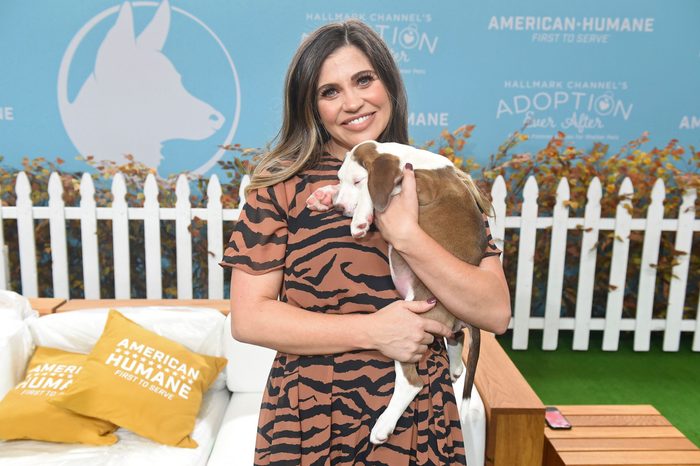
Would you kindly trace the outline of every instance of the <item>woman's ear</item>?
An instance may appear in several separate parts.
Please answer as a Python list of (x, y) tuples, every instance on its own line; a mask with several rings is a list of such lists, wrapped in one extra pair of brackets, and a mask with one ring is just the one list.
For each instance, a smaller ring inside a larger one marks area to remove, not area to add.
[(397, 184), (402, 183), (403, 175), (399, 165), (399, 160), (396, 156), (388, 154), (381, 154), (376, 158), (368, 169), (368, 189), (375, 209), (381, 213), (385, 210), (390, 200), (391, 194)]

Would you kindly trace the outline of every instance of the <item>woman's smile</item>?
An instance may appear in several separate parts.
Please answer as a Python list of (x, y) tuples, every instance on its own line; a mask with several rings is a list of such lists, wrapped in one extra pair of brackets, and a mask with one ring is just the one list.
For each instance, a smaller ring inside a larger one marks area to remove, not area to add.
[(328, 56), (321, 67), (317, 92), (317, 107), (321, 123), (331, 139), (326, 143), (326, 150), (337, 157), (343, 159), (345, 153), (361, 142), (372, 139), (378, 139), (388, 125), (392, 115), (392, 108), (388, 93), (383, 83), (378, 77), (369, 60), (362, 51), (353, 46), (345, 46)]

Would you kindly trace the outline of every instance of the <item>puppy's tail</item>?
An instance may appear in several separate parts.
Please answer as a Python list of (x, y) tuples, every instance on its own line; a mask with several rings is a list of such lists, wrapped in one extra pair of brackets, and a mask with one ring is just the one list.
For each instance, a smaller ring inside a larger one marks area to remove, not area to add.
[(477, 185), (475, 184), (470, 175), (455, 167), (458, 176), (464, 184), (476, 202), (481, 211), (485, 213), (486, 215), (491, 217), (493, 216), (492, 205), (487, 195), (481, 191)]
[[(465, 383), (463, 390), (463, 399), (471, 399), (472, 388), (474, 384), (477, 365), (480, 353), (480, 329), (471, 325), (467, 325), (470, 339), (469, 348), (465, 370), (466, 374)], [(461, 338), (465, 338), (464, 333)]]

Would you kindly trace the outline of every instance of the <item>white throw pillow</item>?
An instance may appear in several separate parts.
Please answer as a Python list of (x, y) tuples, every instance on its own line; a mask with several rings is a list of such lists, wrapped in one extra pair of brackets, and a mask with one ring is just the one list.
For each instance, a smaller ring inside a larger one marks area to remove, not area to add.
[(18, 383), (24, 378), (25, 370), (30, 357), (34, 351), (34, 346), (32, 341), (32, 337), (26, 322), (21, 320), (6, 320), (0, 326), (0, 400)]
[[(222, 356), (223, 350), (220, 336), (225, 318), (218, 310), (206, 308), (172, 307), (121, 307), (113, 307), (136, 323), (153, 332), (182, 344), (191, 351), (213, 356)], [(46, 346), (72, 352), (88, 353), (102, 334), (110, 307), (56, 313), (28, 321), (35, 345)]]
[(23, 320), (27, 318), (39, 316), (37, 312), (33, 310), (28, 299), (12, 291), (0, 290), (0, 319), (6, 319)]
[(276, 352), (272, 349), (240, 342), (235, 340), (231, 334), (231, 318), (228, 314), (223, 326), (222, 336), (224, 351), (223, 355), (228, 361), (226, 369), (226, 381), (228, 389), (234, 393), (245, 392), (262, 392), (265, 387)]

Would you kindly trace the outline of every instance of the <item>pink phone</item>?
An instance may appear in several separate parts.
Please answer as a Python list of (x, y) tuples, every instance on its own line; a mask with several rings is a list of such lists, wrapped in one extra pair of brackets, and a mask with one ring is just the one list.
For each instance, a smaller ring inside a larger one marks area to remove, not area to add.
[(558, 408), (554, 407), (546, 407), (545, 412), (545, 420), (548, 426), (552, 429), (570, 429), (573, 427), (570, 423), (559, 410)]

